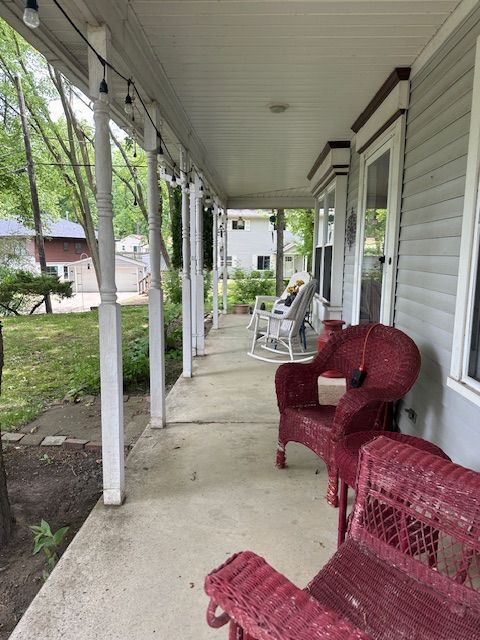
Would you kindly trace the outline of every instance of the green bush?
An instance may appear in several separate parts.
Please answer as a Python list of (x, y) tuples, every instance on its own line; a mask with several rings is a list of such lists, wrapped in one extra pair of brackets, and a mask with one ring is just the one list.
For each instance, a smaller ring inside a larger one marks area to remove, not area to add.
[(163, 273), (163, 282), (162, 282), (166, 300), (174, 305), (182, 303), (182, 283), (181, 272), (180, 270), (171, 268)]
[(238, 304), (253, 304), (256, 296), (263, 295), (275, 295), (275, 280), (264, 276), (267, 272), (262, 273), (257, 271), (248, 272), (242, 269), (236, 268), (233, 273), (234, 279), (232, 287), (233, 301)]

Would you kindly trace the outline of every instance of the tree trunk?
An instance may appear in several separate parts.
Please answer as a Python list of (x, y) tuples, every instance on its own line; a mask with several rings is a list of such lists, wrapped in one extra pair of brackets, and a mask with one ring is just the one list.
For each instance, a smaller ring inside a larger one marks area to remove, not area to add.
[(280, 296), (284, 289), (284, 240), (285, 218), (285, 214), (284, 209), (278, 209), (276, 218), (277, 236), (276, 259), (276, 295)]
[[(24, 96), (19, 75), (15, 77), (15, 82), (20, 112), (26, 157), (29, 182), (31, 195), (33, 216), (34, 220), (36, 241), (39, 258), (41, 273), (47, 275), (47, 270), (44, 240), (41, 219), (38, 192), (36, 182), (35, 171), (31, 148)], [(46, 313), (52, 313), (52, 308), (50, 295), (45, 296), (45, 303)]]
[[(0, 549), (6, 545), (11, 537), (13, 528), (13, 519), (7, 491), (6, 476), (4, 465), (1, 438), (0, 436)], [(3, 341), (2, 326), (0, 322), (0, 394), (4, 359), (3, 352)]]

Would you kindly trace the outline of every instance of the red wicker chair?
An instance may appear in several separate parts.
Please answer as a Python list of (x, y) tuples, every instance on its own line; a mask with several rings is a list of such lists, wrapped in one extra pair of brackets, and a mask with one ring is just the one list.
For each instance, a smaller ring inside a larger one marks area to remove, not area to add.
[[(420, 368), (420, 354), (415, 344), (406, 334), (395, 328), (379, 324), (352, 326), (332, 336), (313, 362), (306, 364), (284, 364), (278, 368), (275, 381), (280, 418), (277, 458), (277, 466), (282, 469), (285, 465), (285, 448), (288, 442), (294, 441), (308, 447), (324, 460), (327, 466), (328, 478), (327, 501), (333, 506), (338, 506), (338, 473), (335, 462), (335, 444), (349, 432), (384, 429), (387, 423), (388, 403), (398, 400), (404, 396), (414, 384)], [(318, 376), (329, 369), (334, 369), (344, 374), (347, 382), (347, 390), (340, 400), (337, 407), (319, 404), (318, 391)], [(367, 375), (359, 388), (351, 388), (352, 373), (363, 363)]]
[[(352, 523), (346, 541), (304, 591), (299, 589), (253, 552), (244, 552), (234, 556), (206, 578), (205, 589), (211, 599), (207, 614), (207, 622), (216, 628), (231, 621), (230, 640), (478, 640), (480, 636), (480, 474), (405, 444), (380, 437), (363, 447)], [(218, 617), (215, 613), (218, 605), (226, 612)]]

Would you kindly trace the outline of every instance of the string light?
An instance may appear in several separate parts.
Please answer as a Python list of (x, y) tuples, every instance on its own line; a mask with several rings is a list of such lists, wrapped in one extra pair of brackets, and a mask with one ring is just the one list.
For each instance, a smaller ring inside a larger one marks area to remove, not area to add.
[(133, 119), (134, 117), (134, 109), (132, 97), (130, 93), (131, 80), (129, 78), (127, 85), (127, 94), (125, 98), (125, 101), (124, 110), (127, 116)]
[(107, 102), (108, 100), (108, 85), (106, 81), (106, 64), (102, 57), (101, 61), (103, 66), (103, 77), (100, 83), (99, 88), (99, 99), (103, 102)]
[[(157, 160), (160, 166), (159, 173), (165, 175), (165, 161), (164, 148), (172, 164), (175, 168), (175, 159), (169, 150), (144, 101), (141, 96), (136, 90), (136, 86), (134, 80), (125, 76), (110, 62), (101, 55), (75, 23), (63, 7), (59, 0), (53, 0), (53, 4), (55, 5), (78, 35), (95, 55), (100, 63), (103, 67), (103, 79), (100, 84), (99, 91), (99, 99), (104, 102), (108, 102), (108, 87), (105, 76), (107, 67), (120, 78), (127, 83), (127, 93), (124, 108), (126, 115), (131, 116), (133, 122), (135, 108), (134, 101), (136, 95), (141, 104), (146, 115), (157, 134), (160, 143), (157, 154)], [(40, 23), (38, 12), (38, 7), (37, 0), (25, 0), (24, 22), (32, 28), (38, 27)], [(199, 197), (203, 197), (203, 187), (200, 183), (199, 192)], [(189, 177), (189, 192), (193, 191), (194, 187)], [(179, 168), (180, 175), (188, 176), (187, 172)], [(175, 187), (177, 183), (174, 173)], [(132, 94), (129, 93), (132, 88)]]
[(171, 182), (170, 184), (172, 188), (176, 188), (177, 187), (177, 183), (175, 173), (172, 177)]
[(38, 9), (38, 5), (36, 0), (25, 0), (25, 7), (23, 15), (23, 21), (29, 28), (33, 29), (37, 28), (40, 24), (39, 14)]

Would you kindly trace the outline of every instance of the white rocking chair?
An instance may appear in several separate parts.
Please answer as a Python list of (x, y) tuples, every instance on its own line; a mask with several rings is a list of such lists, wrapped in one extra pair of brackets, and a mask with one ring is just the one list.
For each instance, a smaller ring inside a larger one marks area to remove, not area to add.
[[(306, 314), (314, 296), (316, 285), (316, 280), (312, 280), (307, 284), (302, 286), (290, 307), (277, 303), (272, 312), (257, 310), (254, 314), (253, 337), (251, 350), (248, 355), (257, 359), (278, 364), (292, 362), (302, 362), (310, 360), (316, 355), (317, 351), (307, 352), (300, 339), (300, 332), (304, 324)], [(257, 346), (276, 355), (286, 355), (289, 359), (281, 359), (265, 354), (264, 356), (256, 352)], [(294, 340), (297, 340), (300, 351), (294, 351)]]
[(305, 271), (306, 272), (297, 272), (292, 275), (285, 290), (280, 297), (274, 296), (256, 296), (255, 305), (254, 304), (253, 314), (247, 327), (247, 329), (253, 330), (255, 322), (255, 315), (257, 311), (261, 310), (262, 306), (267, 303), (272, 303), (274, 304), (281, 300), (286, 298), (288, 294), (288, 287), (295, 285), (298, 280), (302, 280), (305, 284), (309, 283), (311, 277), (309, 273)]

